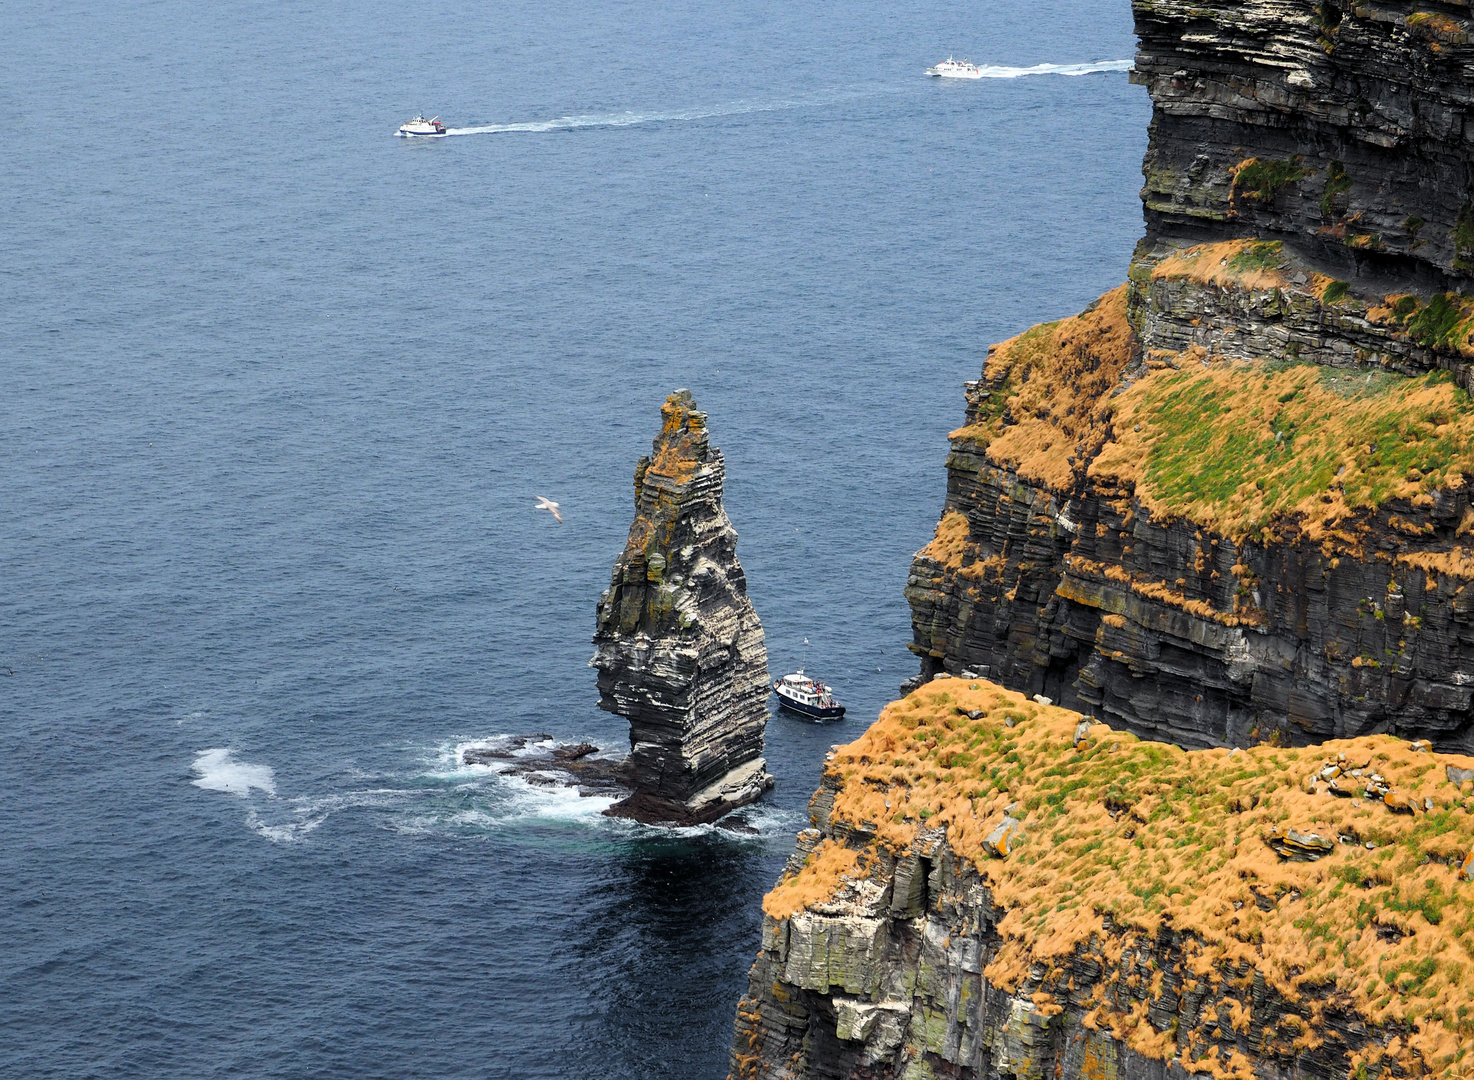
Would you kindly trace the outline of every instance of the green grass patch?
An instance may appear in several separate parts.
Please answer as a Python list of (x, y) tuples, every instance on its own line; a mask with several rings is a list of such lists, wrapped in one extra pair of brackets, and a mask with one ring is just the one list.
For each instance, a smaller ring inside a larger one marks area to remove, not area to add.
[(1327, 176), (1320, 203), (1322, 218), (1329, 221), (1345, 213), (1345, 201), (1342, 197), (1352, 188), (1352, 181), (1341, 162), (1334, 160), (1328, 165)]
[(1249, 159), (1241, 164), (1234, 173), (1232, 192), (1236, 197), (1266, 204), (1271, 203), (1282, 188), (1307, 176), (1312, 172), (1301, 165), (1301, 157), (1297, 156), (1289, 160), (1259, 159)]
[[(1474, 409), (1468, 396), (1445, 371), (1410, 379), (1378, 372), (1363, 375), (1306, 364), (1288, 364), (1263, 371), (1263, 380), (1248, 380), (1242, 370), (1162, 372), (1130, 391), (1138, 397), (1129, 419), (1149, 425), (1144, 475), (1152, 501), (1237, 536), (1258, 530), (1276, 516), (1298, 511), (1313, 517), (1327, 501), (1321, 494), (1336, 491), (1350, 507), (1375, 508), (1392, 499), (1462, 481), (1463, 470), (1474, 472)], [(1418, 324), (1416, 332), (1429, 340), (1448, 333), (1448, 312), (1441, 307)]]
[(1444, 292), (1434, 297), (1428, 305), (1409, 318), (1406, 323), (1409, 336), (1414, 342), (1425, 347), (1448, 347), (1451, 343), (1455, 332), (1463, 317), (1462, 305), (1456, 302), (1457, 297)]
[(1254, 241), (1229, 259), (1229, 269), (1237, 273), (1282, 269), (1283, 260), (1283, 243), (1279, 241)]
[(1455, 247), (1454, 267), (1466, 270), (1474, 270), (1474, 203), (1466, 201), (1461, 208), (1451, 234)]

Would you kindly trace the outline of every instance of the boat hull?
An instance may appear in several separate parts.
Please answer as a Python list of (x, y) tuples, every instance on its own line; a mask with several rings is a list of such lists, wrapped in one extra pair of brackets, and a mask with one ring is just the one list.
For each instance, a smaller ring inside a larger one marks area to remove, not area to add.
[(794, 712), (812, 719), (818, 719), (829, 720), (842, 718), (845, 714), (845, 707), (838, 705), (827, 707), (823, 707), (793, 700), (778, 692), (778, 698), (780, 706)]
[(401, 130), (397, 132), (398, 137), (413, 138), (443, 138), (447, 136), (449, 132), (409, 132)]

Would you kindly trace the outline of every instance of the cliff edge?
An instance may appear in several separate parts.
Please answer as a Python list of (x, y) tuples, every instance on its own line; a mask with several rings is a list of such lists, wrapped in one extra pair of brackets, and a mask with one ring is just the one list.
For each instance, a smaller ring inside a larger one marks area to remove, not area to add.
[(1189, 751), (1140, 739), (983, 681), (941, 678), (888, 707), (860, 740), (831, 752), (804, 832), (778, 886), (765, 898), (762, 945), (738, 1014), (731, 1073), (734, 1080), (982, 1078), (1124, 1080), (1465, 1076), (1474, 1061), (1474, 1023), (1467, 980), (1474, 969), (1474, 855), (1474, 762), (1384, 735), (1344, 740), (1317, 747)]
[(860, 740), (832, 752), (793, 857), (764, 905), (763, 941), (736, 1021), (734, 1079), (1363, 1080), (1474, 1076), (1474, 757), (1474, 425), (1474, 25), (1467, 2), (1366, 4), (1321, 0), (1134, 0), (1140, 47), (1133, 76), (1154, 102), (1143, 194), (1146, 228), (1123, 283), (1079, 315), (1034, 327), (992, 348), (949, 443), (946, 502), (932, 542), (916, 555), (906, 589), (921, 672)]

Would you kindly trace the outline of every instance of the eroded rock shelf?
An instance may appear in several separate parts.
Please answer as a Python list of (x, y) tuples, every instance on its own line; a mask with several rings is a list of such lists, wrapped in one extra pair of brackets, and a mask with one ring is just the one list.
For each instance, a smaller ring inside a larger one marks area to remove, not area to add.
[[(762, 945), (737, 1017), (731, 1076), (740, 1080), (976, 1077), (1254, 1080), (1267, 1077), (1456, 1076), (1474, 1038), (1464, 979), (1474, 925), (1474, 888), (1467, 842), (1474, 820), (1474, 761), (1381, 735), (1313, 748), (1187, 751), (1137, 738), (984, 681), (943, 678), (890, 705), (863, 738), (832, 753), (785, 875), (765, 900)], [(1006, 846), (992, 839), (1012, 821)]]

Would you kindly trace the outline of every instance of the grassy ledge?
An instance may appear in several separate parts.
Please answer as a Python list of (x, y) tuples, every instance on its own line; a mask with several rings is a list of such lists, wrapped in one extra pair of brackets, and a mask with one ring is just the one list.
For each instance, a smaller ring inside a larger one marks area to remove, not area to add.
[[(1431, 507), (1437, 491), (1460, 490), (1474, 475), (1474, 401), (1442, 370), (1411, 378), (1384, 371), (1348, 370), (1280, 360), (1226, 361), (1196, 349), (1177, 355), (1152, 353), (1145, 371), (1122, 388), (1136, 343), (1126, 317), (1125, 287), (1110, 292), (1082, 315), (1033, 328), (991, 349), (984, 374), (991, 392), (968, 425), (949, 434), (956, 448), (984, 452), (993, 463), (1057, 494), (1073, 493), (1085, 478), (1126, 485), (1162, 520), (1185, 519), (1239, 541), (1286, 525), (1316, 540), (1355, 548), (1356, 538), (1341, 531), (1396, 499)], [(1152, 268), (1152, 277), (1249, 289), (1280, 288), (1285, 279), (1279, 242), (1236, 240), (1178, 251)], [(1416, 341), (1474, 352), (1465, 339), (1474, 333), (1474, 298), (1441, 296), (1424, 305), (1412, 297), (1393, 297), (1367, 314), (1374, 321), (1394, 323)], [(953, 567), (969, 562), (963, 521), (940, 531), (926, 553)], [(1304, 286), (1325, 298), (1339, 297), (1341, 283), (1317, 276)]]
[(1219, 362), (1153, 371), (1115, 398), (1114, 438), (1090, 466), (1091, 477), (1133, 483), (1137, 497), (1162, 519), (1185, 518), (1235, 539), (1256, 533), (1276, 520), (1294, 516), (1311, 539), (1320, 539), (1358, 511), (1380, 507), (1396, 498), (1431, 507), (1435, 490), (1460, 488), (1474, 472), (1474, 413), (1469, 396), (1443, 371), (1415, 377), (1327, 368), (1309, 364)]
[(1256, 291), (1288, 287), (1289, 282), (1285, 269), (1286, 262), (1282, 242), (1239, 239), (1185, 248), (1153, 265), (1150, 276), (1156, 280), (1186, 280), (1198, 284), (1208, 284)]

